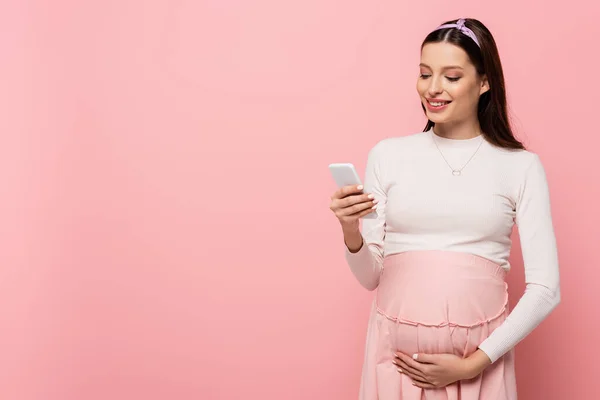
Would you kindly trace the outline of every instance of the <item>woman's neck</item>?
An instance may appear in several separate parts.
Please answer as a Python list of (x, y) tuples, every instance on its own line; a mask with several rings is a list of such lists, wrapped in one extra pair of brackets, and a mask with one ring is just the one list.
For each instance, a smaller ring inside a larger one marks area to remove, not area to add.
[(476, 137), (482, 134), (481, 128), (477, 120), (474, 122), (448, 123), (436, 124), (433, 128), (434, 133), (439, 136), (449, 139), (458, 140), (462, 140), (471, 139)]

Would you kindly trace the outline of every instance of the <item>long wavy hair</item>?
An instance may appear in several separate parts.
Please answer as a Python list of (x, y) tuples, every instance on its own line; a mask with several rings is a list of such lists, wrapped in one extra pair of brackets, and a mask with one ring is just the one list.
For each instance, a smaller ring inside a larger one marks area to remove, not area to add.
[[(478, 104), (478, 119), (483, 133), (490, 143), (500, 147), (511, 149), (525, 149), (524, 145), (514, 137), (508, 117), (504, 75), (496, 43), (491, 33), (486, 26), (476, 19), (465, 18), (465, 26), (472, 30), (480, 43), (481, 48), (469, 37), (455, 28), (444, 28), (431, 32), (424, 40), (421, 46), (421, 51), (427, 43), (447, 42), (462, 48), (467, 54), (479, 74), (487, 76), (490, 89), (481, 95)], [(431, 129), (436, 124), (429, 119), (423, 131)], [(443, 24), (455, 24), (458, 20), (444, 22)]]

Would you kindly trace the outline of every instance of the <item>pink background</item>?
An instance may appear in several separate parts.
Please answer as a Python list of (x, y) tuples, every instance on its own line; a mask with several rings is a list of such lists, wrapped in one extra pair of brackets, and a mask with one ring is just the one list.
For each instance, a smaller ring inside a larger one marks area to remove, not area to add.
[[(335, 187), (326, 167), (331, 162), (353, 162), (363, 171), (368, 148), (382, 138), (416, 132), (425, 125), (415, 89), (420, 42), (440, 21), (463, 16), (480, 18), (495, 33), (505, 68), (509, 99), (519, 137), (542, 157), (549, 177), (561, 264), (563, 304), (517, 348), (520, 399), (578, 399), (599, 397), (597, 332), (599, 327), (600, 278), (597, 242), (600, 232), (597, 113), (598, 80), (598, 11), (591, 1), (547, 2), (505, 1), (495, 4), (478, 1), (383, 2), (312, 0), (299, 2), (269, 1), (23, 1), (3, 1), (0, 42), (0, 183), (0, 398), (20, 400), (173, 399), (356, 399), (368, 310), (373, 293), (362, 290), (343, 261), (341, 230), (327, 205)], [(510, 279), (513, 305), (525, 288), (519, 246), (516, 240)]]

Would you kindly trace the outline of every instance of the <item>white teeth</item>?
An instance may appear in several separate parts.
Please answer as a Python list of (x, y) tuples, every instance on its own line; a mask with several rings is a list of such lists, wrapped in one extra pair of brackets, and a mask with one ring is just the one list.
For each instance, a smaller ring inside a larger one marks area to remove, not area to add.
[(432, 106), (437, 107), (442, 106), (448, 104), (448, 102), (429, 102)]

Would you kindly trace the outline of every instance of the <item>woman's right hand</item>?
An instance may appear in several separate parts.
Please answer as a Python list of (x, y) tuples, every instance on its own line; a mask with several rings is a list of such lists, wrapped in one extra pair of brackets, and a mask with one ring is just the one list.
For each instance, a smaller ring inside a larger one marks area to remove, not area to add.
[(344, 229), (349, 228), (357, 228), (359, 223), (360, 218), (374, 211), (378, 200), (376, 200), (372, 194), (363, 193), (363, 187), (355, 185), (348, 185), (339, 189), (332, 195), (331, 200), (330, 208), (336, 216)]

